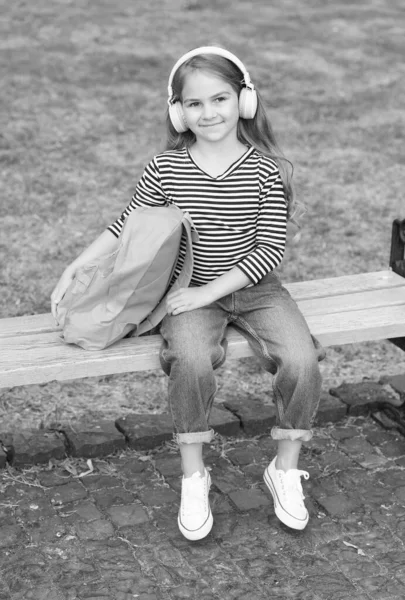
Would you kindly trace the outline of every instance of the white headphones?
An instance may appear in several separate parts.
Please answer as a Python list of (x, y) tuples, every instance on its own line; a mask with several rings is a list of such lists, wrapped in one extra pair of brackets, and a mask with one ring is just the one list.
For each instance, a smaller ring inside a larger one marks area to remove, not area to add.
[(257, 94), (248, 72), (243, 64), (235, 55), (228, 51), (214, 46), (206, 46), (197, 48), (183, 55), (175, 64), (170, 74), (168, 84), (168, 97), (169, 113), (170, 119), (175, 129), (178, 133), (182, 133), (188, 130), (188, 128), (182, 107), (181, 102), (174, 99), (172, 84), (174, 76), (179, 67), (188, 60), (198, 55), (207, 54), (213, 54), (224, 57), (234, 63), (243, 73), (243, 87), (239, 96), (239, 113), (242, 118), (247, 119), (253, 119), (256, 113), (257, 107)]

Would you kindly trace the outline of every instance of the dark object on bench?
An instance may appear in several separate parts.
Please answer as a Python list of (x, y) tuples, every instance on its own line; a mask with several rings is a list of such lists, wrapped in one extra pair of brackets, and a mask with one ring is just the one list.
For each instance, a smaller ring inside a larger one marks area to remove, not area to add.
[[(405, 219), (401, 220), (397, 219), (393, 221), (392, 230), (391, 247), (390, 262), (390, 266), (395, 273), (405, 278)], [(405, 337), (399, 338), (391, 338), (390, 341), (405, 351)]]

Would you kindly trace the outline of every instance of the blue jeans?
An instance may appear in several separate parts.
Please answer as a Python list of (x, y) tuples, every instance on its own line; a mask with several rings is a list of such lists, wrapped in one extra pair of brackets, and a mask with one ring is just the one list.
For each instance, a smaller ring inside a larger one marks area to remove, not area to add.
[(163, 341), (160, 356), (162, 368), (169, 377), (168, 392), (169, 406), (173, 420), (177, 443), (191, 443), (210, 442), (214, 431), (208, 427), (209, 415), (217, 389), (214, 372), (225, 361), (226, 355), (225, 331), (228, 324), (232, 324), (246, 337), (254, 352), (261, 359), (265, 369), (273, 374), (273, 385), (277, 422), (271, 433), (272, 438), (308, 441), (312, 436), (311, 428), (319, 403), (321, 387), (321, 378), (318, 361), (324, 359), (324, 350), (310, 333), (306, 321), (288, 292), (282, 285), (277, 275), (273, 272), (267, 275), (256, 285), (232, 293), (205, 307), (174, 316), (166, 315), (161, 326)]

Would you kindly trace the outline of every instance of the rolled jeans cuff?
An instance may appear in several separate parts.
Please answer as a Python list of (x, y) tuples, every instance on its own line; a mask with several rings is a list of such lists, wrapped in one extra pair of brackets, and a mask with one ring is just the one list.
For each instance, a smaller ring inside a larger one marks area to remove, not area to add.
[(278, 427), (273, 427), (271, 431), (271, 435), (272, 439), (277, 440), (286, 440), (299, 441), (306, 442), (311, 440), (313, 436), (313, 430), (291, 429), (282, 429)]
[(215, 430), (211, 429), (207, 431), (197, 432), (174, 433), (173, 437), (174, 441), (178, 444), (208, 443), (211, 442), (214, 436), (214, 431)]

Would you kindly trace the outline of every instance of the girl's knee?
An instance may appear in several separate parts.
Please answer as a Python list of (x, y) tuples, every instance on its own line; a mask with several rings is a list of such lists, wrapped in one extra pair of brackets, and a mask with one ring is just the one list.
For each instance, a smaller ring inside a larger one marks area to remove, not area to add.
[(175, 343), (168, 344), (167, 341), (163, 343), (160, 353), (160, 359), (161, 365), (165, 373), (169, 375), (173, 364), (176, 363), (182, 370), (186, 369), (203, 376), (222, 365), (226, 357), (226, 341), (216, 346), (211, 346), (196, 336), (192, 336), (190, 343), (180, 343), (180, 339)]

